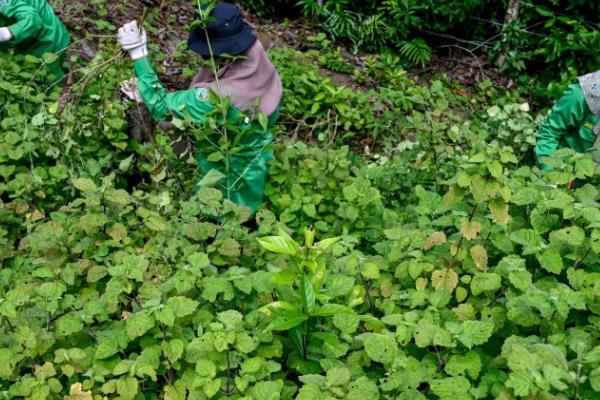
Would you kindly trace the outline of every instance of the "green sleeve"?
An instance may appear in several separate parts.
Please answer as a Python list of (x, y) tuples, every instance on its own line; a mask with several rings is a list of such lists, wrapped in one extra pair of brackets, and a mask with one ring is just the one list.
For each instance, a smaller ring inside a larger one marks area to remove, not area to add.
[(538, 165), (543, 170), (550, 169), (542, 163), (541, 159), (552, 155), (558, 149), (562, 138), (571, 132), (578, 129), (586, 117), (589, 111), (581, 86), (578, 84), (572, 84), (567, 90), (559, 101), (555, 105), (548, 116), (539, 126), (535, 151)]
[(41, 32), (44, 25), (38, 11), (33, 7), (25, 4), (21, 1), (14, 1), (10, 4), (0, 8), (0, 14), (11, 20), (17, 21), (7, 27), (13, 36), (11, 43), (17, 44), (23, 41), (36, 37)]
[(207, 90), (202, 88), (193, 89), (174, 92), (169, 93), (160, 82), (148, 56), (139, 60), (134, 63), (140, 94), (146, 106), (154, 119), (164, 121), (169, 119), (173, 116), (179, 118), (188, 115), (198, 122), (203, 122), (206, 114), (213, 110), (213, 105), (208, 101)]

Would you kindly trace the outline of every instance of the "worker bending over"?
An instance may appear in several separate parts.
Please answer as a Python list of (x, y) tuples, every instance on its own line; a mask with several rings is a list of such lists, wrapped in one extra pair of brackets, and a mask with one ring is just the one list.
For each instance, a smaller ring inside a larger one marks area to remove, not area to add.
[(48, 69), (58, 78), (62, 78), (64, 74), (62, 67), (65, 52), (70, 42), (70, 36), (66, 28), (56, 15), (46, 0), (0, 0), (0, 51), (11, 49), (17, 54), (27, 54), (41, 57), (45, 54), (50, 53), (59, 56), (58, 60), (48, 65)]
[[(231, 98), (233, 113), (238, 116), (241, 112), (264, 113), (268, 118), (268, 128), (263, 129), (248, 118), (231, 118), (232, 121), (239, 121), (240, 127), (248, 132), (236, 146), (240, 149), (230, 156), (229, 170), (225, 172), (223, 164), (209, 161), (208, 156), (214, 151), (197, 147), (199, 165), (205, 174), (215, 168), (227, 176), (223, 181), (235, 183), (234, 187), (219, 185), (222, 191), (227, 193), (230, 200), (240, 205), (247, 206), (253, 214), (262, 202), (268, 171), (267, 163), (273, 154), (265, 149), (272, 143), (271, 129), (276, 121), (282, 94), (282, 86), (280, 78), (263, 47), (250, 27), (245, 23), (238, 7), (227, 3), (218, 3), (211, 13), (213, 21), (206, 29), (198, 28), (191, 32), (188, 42), (189, 48), (204, 58), (217, 57), (223, 55), (240, 56), (222, 68), (217, 80), (211, 70), (203, 70), (194, 79), (190, 90), (168, 93), (159, 80), (148, 56), (146, 33), (133, 21), (123, 26), (118, 33), (118, 40), (124, 50), (128, 52), (134, 62), (140, 96), (154, 119), (161, 121), (187, 116), (200, 124), (214, 108), (208, 96), (211, 89), (223, 98)], [(206, 39), (207, 34), (210, 44)]]

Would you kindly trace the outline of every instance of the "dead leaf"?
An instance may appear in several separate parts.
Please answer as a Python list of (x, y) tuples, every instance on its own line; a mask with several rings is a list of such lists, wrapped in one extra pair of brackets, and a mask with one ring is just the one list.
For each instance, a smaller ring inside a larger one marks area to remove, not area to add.
[(427, 238), (423, 244), (422, 247), (424, 250), (428, 250), (432, 248), (441, 244), (446, 243), (447, 239), (447, 238), (444, 232), (435, 232)]
[(82, 391), (82, 384), (78, 382), (78, 383), (73, 384), (70, 388), (70, 394), (66, 396), (64, 396), (63, 400), (93, 400), (92, 394), (91, 391)]
[(450, 269), (443, 270), (438, 270), (433, 272), (431, 280), (432, 280), (432, 285), (436, 291), (447, 289), (451, 292), (457, 287), (459, 279), (458, 274), (454, 270)]
[(509, 210), (508, 204), (502, 198), (498, 198), (493, 200), (489, 204), (489, 208), (491, 212), (494, 219), (504, 224), (508, 224), (510, 219)]
[(480, 270), (485, 271), (488, 265), (488, 256), (487, 251), (484, 247), (480, 245), (475, 245), (477, 246), (472, 247), (470, 251), (471, 256), (475, 264)]
[(461, 227), (460, 232), (464, 238), (468, 240), (472, 240), (476, 238), (482, 229), (482, 225), (478, 222), (474, 221), (469, 222), (466, 218), (461, 221)]

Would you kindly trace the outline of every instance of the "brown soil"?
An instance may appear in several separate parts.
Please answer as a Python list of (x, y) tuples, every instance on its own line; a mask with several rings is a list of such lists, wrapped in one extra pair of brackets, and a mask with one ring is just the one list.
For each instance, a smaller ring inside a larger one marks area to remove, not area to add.
[[(114, 34), (114, 31), (98, 25), (96, 21), (109, 21), (115, 28), (131, 20), (139, 20), (150, 9), (159, 11), (145, 17), (154, 26), (164, 27), (148, 33), (150, 42), (159, 45), (162, 52), (167, 56), (163, 63), (167, 71), (161, 78), (170, 89), (178, 89), (186, 87), (189, 79), (181, 76), (183, 66), (175, 59), (168, 56), (176, 50), (176, 45), (188, 36), (186, 28), (195, 18), (195, 9), (191, 2), (185, 1), (176, 2), (164, 0), (132, 0), (113, 2), (107, 6), (108, 15), (100, 16), (95, 10), (91, 10), (87, 1), (75, 0), (66, 2), (57, 0), (55, 6), (57, 12), (75, 37), (87, 39), (76, 42), (75, 50), (86, 60), (91, 59), (95, 53), (95, 43), (101, 39), (105, 40)], [(429, 64), (426, 69), (415, 69), (408, 72), (419, 83), (427, 84), (433, 76), (442, 74), (464, 85), (469, 86), (488, 78), (496, 85), (510, 88), (514, 84), (502, 76), (490, 64), (484, 55), (469, 54), (457, 48), (449, 47), (440, 51)], [(255, 29), (261, 41), (267, 49), (285, 46), (304, 51), (310, 49), (311, 43), (306, 39), (317, 31), (304, 19), (281, 22), (273, 21), (267, 23), (247, 14), (247, 20)], [(335, 84), (366, 89), (373, 86), (378, 86), (376, 82), (361, 86), (352, 74), (339, 73), (320, 67), (321, 72), (331, 78)], [(362, 68), (365, 55), (355, 55), (342, 46), (342, 55), (345, 61), (358, 68)]]

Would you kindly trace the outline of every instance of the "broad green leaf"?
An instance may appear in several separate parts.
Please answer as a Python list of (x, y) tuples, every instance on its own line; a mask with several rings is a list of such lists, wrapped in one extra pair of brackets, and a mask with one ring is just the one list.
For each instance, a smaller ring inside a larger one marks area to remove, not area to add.
[(117, 382), (117, 392), (123, 400), (133, 400), (136, 396), (138, 392), (138, 381), (133, 377), (121, 377)]
[(336, 367), (338, 368), (333, 368), (327, 371), (327, 383), (332, 386), (344, 386), (351, 380), (352, 376), (351, 372), (348, 368), (342, 367)]
[(87, 192), (96, 191), (97, 187), (94, 182), (90, 179), (86, 178), (78, 178), (73, 181), (73, 186), (79, 190), (83, 192)]
[(215, 365), (212, 361), (208, 360), (199, 360), (196, 364), (195, 370), (199, 375), (203, 377), (214, 378), (216, 375), (217, 370)]
[(346, 396), (344, 400), (357, 400), (376, 399), (380, 399), (380, 394), (376, 383), (364, 376), (362, 376), (351, 382), (348, 386), (348, 391)]
[(9, 348), (0, 348), (0, 378), (8, 378), (14, 373), (13, 369), (18, 359), (12, 352)]
[(320, 241), (315, 244), (315, 247), (322, 249), (324, 251), (328, 249), (333, 245), (341, 240), (341, 237), (335, 237), (326, 239)]
[(239, 312), (235, 310), (230, 310), (219, 313), (217, 316), (218, 320), (224, 324), (226, 330), (237, 330), (243, 328), (243, 315)]
[(536, 254), (537, 259), (540, 264), (540, 266), (549, 272), (555, 274), (560, 274), (564, 268), (562, 257), (558, 249), (553, 248), (549, 248), (540, 253)]
[(354, 333), (357, 329), (360, 322), (360, 317), (353, 313), (341, 313), (333, 315), (333, 320), (334, 326), (342, 332), (348, 334)]
[(546, 246), (543, 240), (539, 234), (535, 231), (531, 229), (523, 229), (512, 233), (510, 237), (512, 241), (523, 246), (523, 255), (528, 255), (535, 254), (540, 251)]
[(277, 317), (267, 326), (266, 331), (282, 331), (291, 329), (299, 325), (308, 319), (308, 316), (297, 313), (289, 312), (289, 317)]
[(181, 358), (185, 347), (185, 343), (181, 340), (176, 338), (169, 341), (162, 342), (161, 346), (164, 353), (167, 357), (171, 363), (174, 363)]
[(57, 335), (62, 336), (67, 336), (76, 333), (80, 332), (84, 326), (80, 316), (78, 313), (70, 313), (59, 318), (56, 322), (56, 331)]
[(364, 341), (365, 350), (368, 356), (374, 361), (387, 365), (392, 363), (398, 351), (398, 345), (393, 336), (384, 335), (382, 334), (372, 333), (370, 334), (366, 334)]
[(380, 273), (379, 266), (376, 264), (371, 262), (367, 262), (363, 264), (361, 269), (361, 273), (364, 277), (368, 279), (375, 280), (379, 279), (380, 275)]
[(462, 331), (458, 336), (458, 340), (470, 349), (475, 346), (484, 344), (488, 341), (492, 334), (494, 329), (494, 325), (490, 322), (482, 321), (466, 321), (461, 325)]
[(258, 382), (252, 389), (252, 400), (279, 400), (281, 397), (281, 392), (283, 388), (283, 380), (277, 380), (275, 381), (266, 381)]
[(469, 399), (468, 395), (470, 387), (470, 381), (463, 377), (449, 377), (451, 378), (436, 379), (431, 382), (431, 391), (441, 399), (447, 400), (456, 399)]
[(596, 367), (595, 369), (590, 372), (589, 376), (590, 380), (590, 384), (593, 390), (597, 392), (600, 392), (600, 367)]
[(468, 375), (471, 379), (477, 379), (482, 368), (482, 364), (480, 356), (474, 352), (470, 352), (465, 355), (457, 354), (451, 356), (445, 366), (445, 371), (452, 376), (464, 376)]
[(511, 198), (511, 202), (517, 205), (521, 206), (535, 204), (539, 202), (540, 196), (538, 190), (534, 188), (523, 188), (514, 193)]
[(195, 312), (198, 307), (199, 303), (197, 301), (181, 296), (175, 296), (177, 297), (172, 297), (167, 300), (167, 305), (173, 312), (176, 317), (184, 317), (189, 315)]
[(126, 330), (127, 334), (130, 339), (134, 339), (143, 335), (149, 330), (153, 328), (155, 324), (155, 321), (148, 311), (145, 310), (135, 313), (127, 318), (126, 323)]
[(337, 304), (326, 304), (316, 308), (312, 311), (311, 316), (329, 317), (338, 314), (349, 313), (353, 313), (353, 311), (347, 307)]
[(104, 359), (112, 356), (117, 353), (118, 353), (119, 349), (117, 341), (113, 340), (104, 340), (99, 342), (95, 352), (95, 359)]
[(572, 246), (581, 246), (584, 244), (585, 236), (584, 230), (577, 226), (572, 226), (567, 228), (566, 228), (555, 231), (550, 234), (550, 243), (557, 242), (566, 244)]
[(200, 181), (198, 185), (204, 188), (214, 188), (221, 181), (227, 177), (222, 173), (218, 169), (214, 168), (204, 175)]
[(489, 293), (497, 291), (501, 286), (502, 282), (500, 276), (495, 273), (476, 273), (473, 278), (470, 285), (472, 294), (475, 296), (485, 292)]
[(291, 255), (296, 255), (299, 249), (299, 245), (292, 240), (281, 236), (269, 236), (271, 237), (257, 238), (257, 240), (262, 247), (272, 252)]

